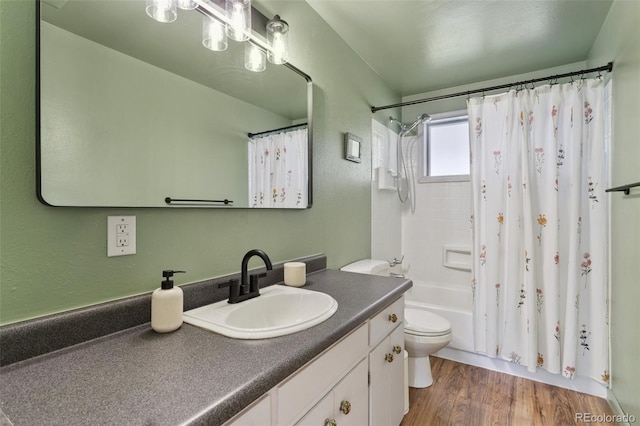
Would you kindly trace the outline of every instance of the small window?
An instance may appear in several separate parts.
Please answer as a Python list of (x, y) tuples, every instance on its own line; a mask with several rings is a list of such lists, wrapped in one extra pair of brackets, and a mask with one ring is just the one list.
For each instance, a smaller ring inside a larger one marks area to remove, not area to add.
[(466, 112), (443, 115), (433, 117), (431, 121), (425, 125), (421, 147), (420, 164), (420, 182), (469, 181), (470, 160), (469, 155), (469, 141), (468, 118)]

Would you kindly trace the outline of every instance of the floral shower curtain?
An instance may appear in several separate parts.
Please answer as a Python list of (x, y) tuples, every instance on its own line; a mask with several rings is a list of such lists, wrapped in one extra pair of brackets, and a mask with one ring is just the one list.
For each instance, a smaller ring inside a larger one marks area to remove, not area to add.
[(249, 185), (249, 206), (256, 208), (274, 207), (283, 208), (306, 208), (308, 197), (308, 171), (307, 128), (304, 128), (255, 138), (248, 141)]
[(532, 373), (539, 367), (571, 379), (578, 375), (591, 377), (604, 384), (609, 381), (607, 199), (604, 192), (607, 180), (606, 138), (609, 117), (604, 104), (604, 82), (600, 79), (588, 79), (560, 85), (550, 85), (468, 100), (470, 131), (473, 240), (474, 255), (473, 282), (475, 312), (474, 331), (476, 351), (527, 366)]

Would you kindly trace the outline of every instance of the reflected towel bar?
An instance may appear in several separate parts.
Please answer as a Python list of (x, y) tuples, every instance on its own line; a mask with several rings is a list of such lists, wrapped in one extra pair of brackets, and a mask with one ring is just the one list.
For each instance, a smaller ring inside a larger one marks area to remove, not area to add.
[(605, 192), (609, 192), (620, 191), (624, 192), (624, 195), (629, 195), (630, 193), (630, 189), (636, 187), (640, 187), (640, 182), (636, 182), (636, 183), (629, 184), (617, 187), (606, 189)]
[(165, 199), (165, 203), (167, 204), (171, 204), (173, 202), (185, 202), (189, 203), (193, 202), (198, 203), (222, 203), (226, 205), (233, 204), (233, 201), (231, 200), (226, 199), (222, 200), (215, 200), (193, 199), (175, 199), (170, 197), (166, 197)]

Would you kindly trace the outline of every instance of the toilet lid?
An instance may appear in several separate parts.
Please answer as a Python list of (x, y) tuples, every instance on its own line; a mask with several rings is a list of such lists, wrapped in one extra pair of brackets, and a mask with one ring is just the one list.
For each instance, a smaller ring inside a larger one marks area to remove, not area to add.
[(449, 321), (442, 317), (426, 310), (406, 308), (405, 311), (405, 332), (416, 335), (433, 336), (438, 336), (450, 333), (451, 329), (451, 325)]

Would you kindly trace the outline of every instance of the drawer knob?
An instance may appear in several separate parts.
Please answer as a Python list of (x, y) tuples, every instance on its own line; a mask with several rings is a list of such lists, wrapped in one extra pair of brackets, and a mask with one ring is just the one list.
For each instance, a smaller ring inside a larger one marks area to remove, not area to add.
[(325, 421), (324, 425), (327, 426), (337, 426), (337, 423), (335, 419), (331, 419), (327, 418)]
[(346, 415), (350, 413), (351, 409), (351, 404), (349, 401), (345, 400), (343, 400), (340, 405), (340, 411), (342, 411), (342, 413)]
[(385, 360), (390, 363), (394, 361), (393, 360), (394, 358), (392, 353), (389, 353), (385, 355)]
[(395, 354), (400, 354), (402, 350), (401, 346), (394, 346), (393, 348), (393, 352), (397, 353)]
[(393, 322), (391, 323), (396, 323), (398, 319), (397, 315), (394, 313), (390, 315), (389, 316), (389, 321)]

